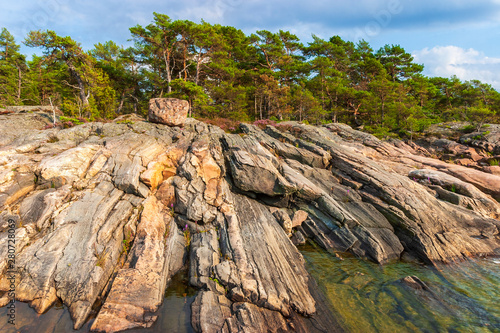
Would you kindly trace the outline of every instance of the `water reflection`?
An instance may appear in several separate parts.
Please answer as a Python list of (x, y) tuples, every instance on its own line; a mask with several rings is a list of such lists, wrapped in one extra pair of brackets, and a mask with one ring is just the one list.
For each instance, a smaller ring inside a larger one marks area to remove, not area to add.
[[(306, 260), (308, 269), (326, 294), (345, 329), (351, 332), (500, 332), (500, 274), (500, 266), (497, 259), (487, 259), (465, 262), (458, 265), (448, 265), (437, 268), (411, 263), (399, 262), (382, 266), (352, 257), (344, 257), (343, 261), (310, 243), (300, 249)], [(430, 290), (414, 290), (399, 280), (407, 276), (417, 276), (428, 286)]]
[[(300, 248), (306, 260), (308, 269), (329, 299), (334, 312), (345, 329), (350, 332), (500, 332), (500, 259), (487, 259), (464, 262), (459, 265), (449, 265), (436, 268), (417, 264), (400, 262), (382, 266), (347, 256), (342, 260), (313, 245), (309, 244)], [(190, 322), (190, 308), (197, 290), (188, 286), (186, 270), (176, 275), (166, 292), (164, 303), (157, 313), (159, 319), (151, 329), (134, 329), (126, 332), (193, 332)], [(60, 333), (74, 332), (68, 309), (59, 303), (43, 315), (38, 315), (26, 304), (17, 302), (16, 307), (16, 329), (7, 323), (6, 308), (0, 308), (0, 332), (43, 333), (47, 332)], [(406, 276), (416, 276), (426, 283), (430, 291), (412, 289), (399, 281)], [(78, 332), (89, 332), (93, 319), (90, 319)]]

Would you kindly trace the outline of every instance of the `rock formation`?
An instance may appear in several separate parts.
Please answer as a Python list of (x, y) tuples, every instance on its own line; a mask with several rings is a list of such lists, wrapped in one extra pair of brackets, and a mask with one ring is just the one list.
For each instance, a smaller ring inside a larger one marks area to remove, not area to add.
[[(430, 158), (424, 149), (399, 142), (384, 142), (340, 123), (317, 127), (291, 122), (261, 129), (253, 125), (241, 124), (241, 134), (229, 134), (214, 126), (188, 118), (181, 129), (138, 120), (124, 123), (88, 123), (67, 129), (42, 129), (45, 121), (29, 115), (9, 114), (0, 116), (0, 129), (5, 135), (0, 147), (0, 272), (6, 272), (9, 221), (16, 221), (17, 287), (18, 299), (29, 303), (38, 313), (43, 313), (59, 299), (67, 306), (77, 329), (85, 323), (94, 310), (98, 312), (91, 329), (102, 332), (113, 332), (130, 328), (151, 326), (171, 277), (186, 263), (189, 267), (189, 283), (200, 290), (192, 306), (192, 326), (198, 332), (324, 332), (341, 331), (308, 273), (302, 256), (295, 245), (310, 239), (330, 252), (348, 252), (381, 264), (409, 255), (428, 263), (458, 261), (470, 256), (499, 254), (500, 176)], [(0, 289), (7, 290), (10, 282), (1, 274)], [(6, 132), (13, 126), (23, 130)]]
[(181, 100), (173, 98), (156, 98), (150, 100), (149, 107), (148, 120), (154, 123), (164, 124), (170, 126), (183, 126), (187, 117), (189, 109), (189, 103), (185, 100)]

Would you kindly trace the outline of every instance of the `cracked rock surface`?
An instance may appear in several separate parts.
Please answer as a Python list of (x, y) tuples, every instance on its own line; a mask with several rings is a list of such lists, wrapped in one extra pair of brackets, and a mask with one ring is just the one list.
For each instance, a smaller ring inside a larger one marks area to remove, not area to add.
[[(430, 158), (405, 144), (385, 142), (339, 123), (317, 127), (290, 122), (278, 127), (261, 128), (241, 123), (241, 134), (229, 134), (214, 126), (190, 119), (180, 128), (139, 121), (126, 124), (108, 123), (88, 123), (67, 129), (40, 130), (45, 121), (27, 114), (30, 131), (10, 131), (0, 144), (0, 291), (9, 290), (7, 251), (9, 221), (16, 222), (17, 299), (29, 303), (39, 313), (43, 313), (59, 300), (67, 306), (77, 330), (93, 316), (92, 331), (111, 332), (152, 326), (172, 276), (187, 264), (189, 271), (189, 283), (199, 291), (192, 305), (191, 324), (196, 332), (342, 332), (306, 268), (304, 260), (296, 245), (312, 240), (328, 251), (345, 252), (382, 264), (399, 259), (406, 254), (431, 264), (459, 261), (466, 257), (499, 254), (500, 176)], [(4, 115), (0, 127), (23, 121), (23, 116)]]

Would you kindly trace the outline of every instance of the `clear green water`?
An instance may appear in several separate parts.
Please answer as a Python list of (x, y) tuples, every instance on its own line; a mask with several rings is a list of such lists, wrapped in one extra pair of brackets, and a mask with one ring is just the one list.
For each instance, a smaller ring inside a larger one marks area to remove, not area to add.
[[(500, 259), (485, 259), (466, 262), (455, 265), (448, 265), (437, 268), (410, 263), (399, 262), (383, 266), (351, 257), (344, 257), (343, 261), (313, 245), (306, 245), (300, 249), (306, 260), (308, 269), (328, 298), (334, 312), (348, 332), (500, 332)], [(407, 276), (417, 276), (428, 285), (432, 292), (417, 291), (404, 286), (399, 280)]]
[[(487, 259), (465, 262), (458, 265), (449, 265), (437, 268), (410, 263), (399, 262), (382, 266), (369, 262), (346, 256), (341, 260), (314, 245), (307, 245), (300, 248), (307, 264), (308, 269), (328, 298), (333, 311), (347, 332), (500, 332), (500, 259)], [(195, 289), (187, 287), (187, 275), (185, 270), (174, 277), (166, 293), (164, 303), (157, 313), (159, 318), (151, 329), (136, 329), (127, 332), (193, 332), (190, 323), (190, 306), (196, 293)], [(45, 314), (39, 316), (26, 304), (17, 302), (16, 329), (7, 323), (6, 308), (0, 308), (0, 333), (20, 332), (27, 333), (50, 332), (59, 333), (74, 332), (69, 314), (66, 308), (60, 304), (53, 307)], [(419, 292), (404, 286), (398, 281), (405, 276), (417, 276), (429, 286), (433, 294)], [(88, 332), (94, 319), (92, 319), (77, 332)]]

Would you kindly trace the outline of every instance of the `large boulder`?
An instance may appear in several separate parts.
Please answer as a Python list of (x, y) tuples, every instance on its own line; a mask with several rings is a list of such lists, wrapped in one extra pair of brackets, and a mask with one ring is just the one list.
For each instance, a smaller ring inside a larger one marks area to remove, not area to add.
[(150, 122), (164, 124), (170, 126), (183, 126), (187, 117), (189, 109), (189, 105), (188, 101), (171, 98), (156, 98), (150, 100), (149, 105), (148, 119)]

